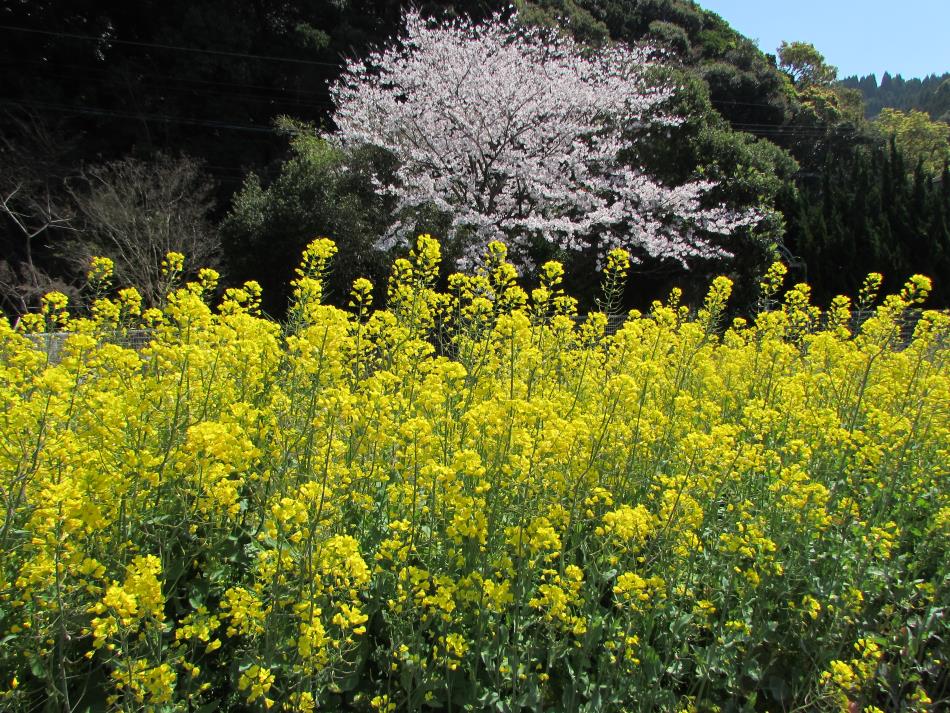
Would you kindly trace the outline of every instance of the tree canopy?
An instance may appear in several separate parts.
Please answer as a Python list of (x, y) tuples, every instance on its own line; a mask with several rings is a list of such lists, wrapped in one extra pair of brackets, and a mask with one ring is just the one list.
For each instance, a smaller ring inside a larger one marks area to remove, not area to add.
[(715, 239), (761, 219), (755, 211), (737, 211), (703, 200), (715, 182), (694, 179), (670, 188), (623, 159), (645, 132), (681, 123), (663, 108), (675, 92), (670, 84), (649, 82), (648, 72), (656, 65), (655, 50), (615, 44), (587, 53), (573, 39), (519, 26), (516, 15), (505, 19), (497, 15), (483, 25), (462, 21), (435, 25), (414, 12), (408, 14), (402, 46), (385, 49), (348, 65), (346, 73), (334, 88), (336, 136), (344, 145), (372, 144), (392, 152), (398, 163), (394, 182), (383, 188), (396, 197), (399, 216), (383, 246), (405, 238), (418, 226), (406, 213), (430, 205), (450, 215), (453, 237), (460, 237), (463, 262), (480, 255), (489, 241), (504, 237), (527, 258), (533, 239), (541, 239), (568, 251), (633, 247), (650, 256), (680, 260), (728, 256), (728, 248)]
[[(43, 291), (76, 289), (85, 273), (61, 255), (65, 243), (99, 241), (69, 194), (95, 168), (131, 157), (155, 165), (158, 155), (193, 157), (214, 189), (208, 223), (223, 224), (224, 286), (231, 280), (259, 279), (276, 301), (267, 307), (280, 315), (280, 289), (292, 271), (293, 257), (319, 231), (339, 239), (342, 256), (334, 280), (383, 264), (372, 245), (392, 223), (390, 196), (375, 192), (392, 181), (382, 152), (341, 151), (338, 146), (306, 147), (274, 123), (283, 114), (329, 133), (334, 107), (329, 89), (351, 59), (388, 45), (399, 35), (402, 14), (413, 5), (423, 17), (485, 19), (510, 4), (501, 0), (356, 0), (148, 2), (132, 6), (112, 0), (78, 0), (68, 5), (45, 1), (6, 4), (0, 53), (6, 71), (0, 101), (0, 185), (8, 211), (0, 217), (0, 301), (11, 316), (36, 307)], [(883, 191), (894, 206), (870, 233), (894, 254), (916, 254), (922, 232), (902, 217), (921, 212), (932, 247), (943, 233), (933, 200), (919, 200), (920, 194), (939, 194), (946, 181), (938, 153), (928, 151), (920, 182), (916, 170), (921, 153), (895, 131), (864, 120), (886, 107), (927, 112), (932, 121), (950, 121), (950, 74), (908, 79), (890, 74), (828, 82), (831, 71), (818, 49), (792, 41), (776, 56), (765, 53), (721, 17), (688, 0), (516, 0), (521, 26), (542, 26), (588, 49), (645, 42), (664, 51), (663, 81), (679, 89), (664, 111), (683, 120), (651, 131), (627, 120), (621, 162), (664, 187), (714, 183), (699, 199), (704, 210), (723, 203), (735, 215), (755, 209), (764, 219), (729, 236), (730, 274), (742, 286), (779, 253), (789, 259), (799, 278), (822, 276), (817, 291), (849, 289), (841, 269), (827, 271), (816, 266), (817, 244), (850, 245), (855, 225), (815, 206), (860, 205), (858, 181), (839, 186), (825, 178), (859, 165), (872, 185), (889, 186), (891, 166), (900, 166), (909, 189)], [(645, 249), (628, 293), (638, 308), (677, 283), (689, 290), (726, 266), (720, 261), (692, 262), (689, 276), (676, 260), (650, 260)], [(536, 232), (530, 243), (563, 260), (574, 289), (584, 294), (593, 256), (574, 257)], [(412, 212), (437, 236), (466, 232), (445, 212), (431, 207)], [(625, 225), (600, 223), (583, 240), (596, 244), (622, 236)], [(940, 286), (950, 275), (935, 273), (934, 301), (943, 300)], [(874, 268), (890, 271), (884, 250)]]
[(881, 112), (873, 124), (888, 138), (893, 137), (896, 146), (908, 159), (910, 171), (919, 163), (928, 175), (937, 176), (950, 160), (950, 125), (942, 122), (932, 121), (926, 112), (912, 110), (908, 112), (886, 107)]
[(837, 68), (827, 64), (823, 55), (810, 43), (796, 41), (794, 42), (782, 42), (778, 50), (779, 67), (789, 75), (798, 86), (828, 85), (835, 81), (837, 74)]

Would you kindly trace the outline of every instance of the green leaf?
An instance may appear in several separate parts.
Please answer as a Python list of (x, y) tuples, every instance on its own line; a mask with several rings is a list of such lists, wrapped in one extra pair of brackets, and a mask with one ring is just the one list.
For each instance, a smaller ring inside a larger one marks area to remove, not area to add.
[(34, 657), (30, 657), (30, 669), (32, 674), (38, 679), (43, 680), (46, 678), (46, 671), (40, 659)]

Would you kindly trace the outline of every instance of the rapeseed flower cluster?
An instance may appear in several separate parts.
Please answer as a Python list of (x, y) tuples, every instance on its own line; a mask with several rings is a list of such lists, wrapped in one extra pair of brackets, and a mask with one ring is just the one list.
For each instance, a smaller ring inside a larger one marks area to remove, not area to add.
[[(728, 321), (731, 282), (719, 277), (694, 316), (675, 292), (609, 333), (631, 261), (621, 250), (607, 256), (601, 310), (580, 320), (557, 262), (542, 265), (533, 290), (523, 288), (502, 244), (490, 244), (481, 268), (436, 286), (442, 250), (433, 238), (421, 235), (410, 255), (396, 261), (383, 308), (374, 310), (374, 285), (357, 279), (346, 312), (324, 303), (324, 280), (336, 247), (324, 238), (309, 245), (294, 283), (294, 303), (283, 326), (260, 316), (260, 286), (253, 282), (218, 293), (218, 274), (204, 269), (194, 283), (178, 284), (186, 257), (170, 253), (162, 265), (169, 297), (146, 311), (134, 287), (115, 288), (109, 260), (92, 261), (88, 308), (72, 312), (64, 294), (52, 293), (21, 330), (70, 332), (56, 360), (0, 320), (0, 708), (15, 711), (106, 706), (115, 711), (532, 710), (935, 710), (948, 703), (947, 626), (950, 531), (950, 315), (922, 311), (909, 341), (900, 328), (929, 290), (929, 280), (915, 275), (900, 294), (878, 299), (881, 276), (869, 276), (855, 304), (876, 309), (866, 322), (855, 325), (850, 299), (837, 297), (825, 312), (812, 304), (807, 284), (781, 292), (786, 270), (777, 263), (763, 278), (759, 314)], [(116, 333), (149, 328), (150, 343), (139, 352), (116, 345)]]

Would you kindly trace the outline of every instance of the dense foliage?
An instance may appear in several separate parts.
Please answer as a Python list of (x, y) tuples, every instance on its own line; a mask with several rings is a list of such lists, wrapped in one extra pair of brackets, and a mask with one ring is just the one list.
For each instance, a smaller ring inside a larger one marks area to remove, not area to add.
[(840, 80), (843, 85), (860, 90), (864, 98), (866, 115), (870, 118), (877, 116), (884, 108), (889, 107), (905, 111), (918, 110), (927, 112), (932, 119), (950, 123), (950, 71), (940, 75), (933, 74), (921, 79), (917, 78), (905, 79), (899, 74), (893, 76), (886, 71), (879, 82), (874, 74), (861, 77), (851, 76)]
[[(783, 210), (790, 218), (786, 243), (794, 254), (800, 256), (802, 276), (814, 284), (818, 300), (829, 300), (836, 292), (853, 293), (859, 287), (862, 274), (890, 265), (889, 289), (898, 289), (902, 276), (918, 272), (939, 275), (950, 275), (950, 175), (945, 168), (937, 182), (921, 166), (911, 171), (893, 145), (889, 149), (873, 146), (830, 156), (819, 174), (803, 183), (797, 194), (787, 194), (783, 202)], [(934, 287), (934, 303), (941, 305), (950, 304), (950, 282), (938, 280)]]
[[(298, 2), (147, 2), (134, 8), (109, 0), (72, 2), (67, 13), (54, 1), (6, 4), (0, 56), (6, 67), (0, 122), (0, 188), (4, 199), (16, 190), (12, 211), (30, 217), (28, 241), (6, 211), (0, 221), (0, 299), (10, 316), (36, 308), (45, 289), (75, 290), (82, 277), (60, 253), (67, 238), (91, 238), (68, 191), (73, 178), (98, 165), (135, 156), (190, 154), (216, 184), (217, 220), (231, 212), (221, 236), (228, 285), (255, 278), (266, 284), (267, 309), (280, 314), (286, 307), (284, 285), (307, 235), (326, 232), (340, 237), (341, 253), (362, 257), (354, 273), (386, 259), (368, 254), (364, 246), (378, 239), (391, 218), (363, 180), (379, 168), (367, 157), (341, 158), (338, 166), (357, 165), (357, 179), (334, 178), (332, 191), (314, 190), (329, 169), (326, 161), (308, 159), (273, 121), (282, 114), (332, 132), (330, 87), (347, 62), (384, 48), (398, 34), (407, 1), (305, 0)], [(645, 42), (665, 48), (683, 123), (638, 144), (637, 166), (671, 184), (701, 176), (720, 186), (710, 198), (737, 211), (755, 209), (770, 217), (752, 233), (740, 236), (730, 274), (741, 285), (752, 284), (779, 250), (800, 279), (808, 275), (816, 290), (827, 295), (850, 290), (862, 271), (832, 271), (817, 263), (819, 252), (799, 250), (794, 235), (828, 235), (827, 252), (855, 238), (846, 221), (825, 219), (825, 230), (813, 230), (808, 213), (838, 196), (826, 197), (825, 167), (863, 163), (862, 154), (886, 151), (889, 134), (865, 122), (858, 90), (832, 81), (818, 50), (792, 41), (799, 54), (788, 63), (763, 51), (716, 15), (687, 0), (517, 0), (518, 15), (527, 23), (558, 29), (591, 46)], [(689, 300), (722, 265), (694, 265), (692, 281), (673, 260), (639, 264), (631, 302), (647, 305), (654, 291), (682, 281)], [(423, 17), (484, 19), (508, 4), (491, 0), (431, 0), (418, 5)], [(920, 233), (907, 221), (894, 221), (880, 237), (894, 254), (916, 252)], [(928, 110), (938, 120), (946, 76), (921, 79), (919, 98), (897, 106)], [(590, 259), (566, 260), (567, 279), (588, 301), (594, 293)], [(894, 191), (892, 213), (906, 216), (920, 209), (909, 191)], [(912, 180), (919, 151), (897, 144), (901, 159)], [(870, 250), (882, 258), (869, 267), (900, 279), (882, 251)], [(915, 88), (919, 82), (886, 76), (881, 86)], [(447, 224), (427, 215), (432, 232), (446, 237)], [(931, 183), (939, 183), (943, 170), (938, 157), (930, 170)], [(822, 82), (801, 82), (805, 68)], [(746, 309), (752, 304), (743, 293), (736, 303)], [(304, 209), (314, 196), (314, 218)], [(835, 191), (848, 191), (853, 184), (835, 184)], [(931, 271), (940, 285), (948, 276)], [(880, 172), (870, 183), (889, 180)], [(920, 222), (940, 222), (930, 214)], [(860, 203), (856, 192), (846, 200)]]
[(931, 177), (938, 177), (941, 170), (950, 165), (950, 124), (939, 121), (932, 121), (925, 112), (917, 111), (904, 112), (889, 108), (884, 108), (873, 124), (883, 135), (893, 140), (895, 147), (900, 151), (908, 165), (915, 167), (919, 164), (924, 173)]
[(380, 188), (395, 197), (395, 223), (379, 243), (390, 247), (419, 226), (405, 214), (428, 208), (448, 215), (449, 239), (459, 240), (460, 264), (472, 265), (490, 241), (505, 237), (525, 262), (535, 241), (549, 242), (566, 252), (592, 251), (600, 259), (618, 245), (657, 259), (687, 261), (732, 256), (728, 237), (738, 229), (760, 222), (757, 212), (736, 213), (723, 205), (707, 205), (714, 182), (694, 180), (670, 187), (623, 158), (634, 151), (642, 135), (682, 122), (666, 110), (676, 87), (649, 77), (657, 62), (658, 50), (647, 46), (632, 49), (620, 43), (591, 52), (568, 37), (522, 27), (517, 16), (494, 16), (479, 26), (467, 21), (434, 25), (414, 12), (406, 15), (406, 29), (399, 45), (350, 64), (334, 88), (336, 140), (347, 146), (373, 145), (393, 153), (396, 164), (393, 180)]
[[(800, 283), (779, 297), (784, 268), (775, 264), (761, 286), (761, 311), (752, 322), (722, 320), (731, 282), (719, 277), (694, 317), (678, 304), (678, 294), (608, 331), (629, 260), (618, 250), (608, 257), (603, 310), (580, 321), (560, 285), (562, 266), (548, 262), (529, 299), (499, 243), (492, 244), (479, 273), (453, 276), (445, 293), (433, 289), (441, 250), (427, 235), (393, 269), (386, 311), (371, 311), (372, 284), (356, 280), (349, 313), (320, 303), (332, 242), (315, 240), (305, 252), (287, 325), (261, 318), (257, 284), (226, 291), (215, 310), (208, 305), (218, 275), (205, 269), (197, 282), (175, 288), (183, 256), (170, 253), (164, 265), (171, 292), (163, 309), (143, 311), (135, 289), (112, 292), (108, 259), (92, 263), (89, 317), (70, 315), (64, 295), (51, 294), (25, 328), (70, 331), (55, 359), (0, 319), (0, 494), (0, 704), (8, 711), (95, 709), (126, 711), (264, 710), (743, 711), (803, 708), (820, 711), (934, 710), (950, 702), (946, 655), (950, 530), (947, 454), (950, 449), (950, 317), (937, 311), (919, 314), (912, 336), (901, 327), (930, 285), (918, 275), (858, 327), (843, 296), (821, 313)], [(130, 328), (150, 328), (149, 344), (139, 352), (117, 345)], [(870, 275), (855, 307), (873, 303), (881, 276)]]
[(257, 173), (250, 174), (221, 225), (222, 241), (228, 246), (226, 269), (234, 285), (246, 280), (257, 280), (263, 288), (262, 307), (269, 314), (283, 314), (290, 298), (289, 284), (295, 269), (287, 255), (300, 254), (315, 234), (334, 235), (341, 250), (325, 289), (333, 302), (342, 304), (353, 280), (362, 275), (384, 280), (388, 269), (387, 257), (373, 248), (374, 243), (388, 228), (392, 213), (391, 202), (375, 191), (375, 182), (391, 173), (392, 158), (370, 147), (347, 151), (320, 138), (312, 126), (284, 123), (285, 128), (291, 132), (291, 155), (280, 165), (280, 172), (265, 185)]

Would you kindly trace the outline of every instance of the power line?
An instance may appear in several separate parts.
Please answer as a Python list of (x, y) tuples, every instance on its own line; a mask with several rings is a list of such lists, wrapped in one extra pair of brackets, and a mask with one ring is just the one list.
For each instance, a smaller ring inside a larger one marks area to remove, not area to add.
[(750, 106), (770, 108), (776, 110), (781, 110), (782, 107), (774, 104), (762, 102), (748, 102), (733, 100), (710, 98), (711, 103), (730, 104), (735, 105)]
[[(226, 92), (204, 91), (165, 84), (153, 84), (157, 89), (180, 92), (190, 91), (203, 96), (221, 96), (241, 98), (253, 101), (284, 101), (298, 106), (319, 107), (334, 107), (333, 101), (303, 101), (291, 98), (275, 97), (238, 92)], [(180, 83), (197, 83), (218, 86), (257, 89), (285, 94), (300, 94), (320, 96), (325, 93), (311, 90), (286, 89), (249, 84), (184, 78), (154, 73), (136, 72), (137, 76), (148, 77)], [(784, 133), (795, 133), (814, 132), (818, 134), (828, 133), (829, 129), (818, 127), (785, 126), (762, 122), (729, 122), (732, 127), (741, 127), (751, 133), (754, 127), (769, 131), (780, 131)], [(9, 63), (0, 62), (0, 64), (26, 64), (44, 67), (72, 67), (76, 66), (59, 63), (17, 61)], [(123, 86), (113, 78), (85, 75), (82, 79), (86, 81)], [(73, 77), (61, 74), (44, 73), (45, 76), (71, 80)], [(107, 70), (86, 66), (87, 70), (108, 74)], [(756, 106), (770, 106), (765, 104), (753, 104), (745, 102), (728, 102)]]
[[(98, 107), (67, 105), (38, 101), (13, 101), (0, 99), (0, 105), (15, 106), (22, 108), (33, 108), (74, 115), (102, 116), (135, 121), (149, 121), (194, 126), (277, 136), (285, 136), (289, 132), (266, 127), (222, 121), (203, 120), (170, 115), (141, 112), (125, 112)], [(825, 132), (817, 130), (810, 130), (804, 127), (788, 128), (773, 127), (775, 128), (745, 128), (740, 131), (764, 138), (793, 138), (812, 139), (824, 137)]]
[(773, 135), (777, 137), (795, 137), (821, 139), (826, 137), (831, 138), (833, 135), (823, 131), (816, 132), (805, 129), (801, 130), (777, 128), (776, 129), (747, 127), (735, 127), (736, 131), (759, 135)]
[[(142, 112), (125, 112), (98, 107), (66, 105), (40, 101), (13, 101), (0, 99), (0, 104), (34, 108), (79, 115), (106, 116), (137, 121), (155, 121), (161, 123), (171, 123), (221, 129), (280, 135), (286, 135), (285, 131), (260, 126), (223, 121), (216, 121)], [(765, 138), (791, 138), (816, 139), (831, 135), (827, 131), (817, 127), (786, 127), (738, 122), (732, 125), (736, 130)], [(315, 103), (288, 102), (304, 106), (332, 106)], [(226, 95), (218, 93), (195, 92), (205, 96)], [(167, 87), (172, 91), (190, 91), (185, 88)], [(258, 101), (268, 101), (266, 97), (248, 97)]]
[(803, 129), (825, 131), (825, 127), (819, 127), (799, 126), (792, 124), (779, 124), (764, 122), (729, 122), (733, 124), (731, 125), (740, 126), (771, 128), (780, 128)]
[(95, 107), (54, 104), (49, 102), (13, 101), (0, 99), (0, 105), (11, 106), (22, 108), (34, 108), (76, 115), (106, 116), (138, 121), (155, 121), (161, 123), (174, 123), (212, 128), (278, 135), (286, 135), (287, 131), (280, 131), (265, 127), (251, 125), (193, 119), (156, 114), (114, 111)]
[(813, 129), (805, 127), (780, 127), (758, 126), (744, 126), (736, 124), (733, 128), (740, 131), (746, 131), (752, 133), (758, 132), (767, 133), (773, 133), (785, 135), (806, 135), (818, 137), (829, 135), (830, 132), (819, 129)]
[(0, 25), (0, 30), (29, 33), (102, 43), (119, 44), (176, 51), (189, 52), (221, 56), (283, 62), (307, 65), (340, 68), (339, 64), (294, 58), (215, 50), (209, 50), (190, 47), (106, 38), (78, 34), (11, 26), (7, 25)]
[[(189, 78), (157, 73), (137, 71), (135, 73), (137, 77), (148, 77), (169, 80), (184, 83), (191, 83), (262, 90), (263, 91), (321, 96), (325, 96), (326, 92), (317, 90), (282, 88), (281, 87), (216, 80)], [(50, 62), (41, 62), (18, 59), (9, 61), (0, 60), (0, 66), (11, 65), (27, 65), (44, 67), (65, 67), (75, 69), (79, 65), (73, 64)], [(80, 67), (84, 70), (109, 74), (109, 70), (87, 65)]]
[[(283, 96), (270, 96), (240, 92), (195, 88), (184, 86), (176, 86), (172, 84), (151, 83), (147, 85), (156, 92), (173, 92), (187, 95), (217, 98), (221, 97), (270, 105), (284, 104), (315, 109), (326, 109), (335, 106), (331, 101), (312, 101)], [(115, 77), (77, 76), (45, 72), (36, 74), (43, 77), (87, 82), (123, 90), (129, 88)], [(175, 81), (172, 77), (166, 78)]]

